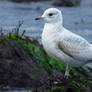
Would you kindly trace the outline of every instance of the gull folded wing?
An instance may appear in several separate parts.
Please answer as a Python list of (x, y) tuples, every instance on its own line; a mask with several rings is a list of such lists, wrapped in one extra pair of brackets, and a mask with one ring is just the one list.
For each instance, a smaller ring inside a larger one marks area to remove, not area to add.
[(64, 53), (73, 58), (78, 60), (85, 61), (91, 61), (92, 59), (92, 46), (88, 45), (83, 44), (85, 43), (81, 44), (79, 42), (79, 44), (75, 42), (74, 44), (72, 41), (70, 41), (62, 40), (58, 42), (58, 48), (64, 52)]

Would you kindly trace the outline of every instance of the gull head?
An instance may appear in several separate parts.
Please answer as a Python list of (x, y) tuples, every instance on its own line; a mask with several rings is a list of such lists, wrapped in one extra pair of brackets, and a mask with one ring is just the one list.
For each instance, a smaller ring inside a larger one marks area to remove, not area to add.
[(62, 15), (61, 11), (55, 8), (48, 8), (50, 9), (46, 9), (44, 13), (42, 14), (43, 15), (37, 18), (36, 19), (36, 20), (40, 20), (41, 19), (45, 21), (45, 23), (54, 23), (61, 22), (62, 24)]

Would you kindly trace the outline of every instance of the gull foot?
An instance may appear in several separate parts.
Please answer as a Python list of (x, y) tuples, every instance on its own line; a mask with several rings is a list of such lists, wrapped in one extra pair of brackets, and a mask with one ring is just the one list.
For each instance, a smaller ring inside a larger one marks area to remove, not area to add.
[(64, 75), (64, 79), (67, 79), (65, 80), (69, 79), (69, 75)]
[(69, 65), (67, 64), (65, 73), (64, 78), (67, 79), (69, 78)]

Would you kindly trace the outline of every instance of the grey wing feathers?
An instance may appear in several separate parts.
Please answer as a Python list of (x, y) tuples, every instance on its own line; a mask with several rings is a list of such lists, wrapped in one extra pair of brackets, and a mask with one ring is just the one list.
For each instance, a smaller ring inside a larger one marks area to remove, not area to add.
[(87, 42), (86, 40), (81, 37), (74, 34), (72, 35), (71, 33), (71, 36), (65, 35), (64, 36), (58, 43), (59, 50), (60, 48), (64, 53), (73, 58), (78, 60), (85, 61), (91, 61), (92, 59), (92, 45)]

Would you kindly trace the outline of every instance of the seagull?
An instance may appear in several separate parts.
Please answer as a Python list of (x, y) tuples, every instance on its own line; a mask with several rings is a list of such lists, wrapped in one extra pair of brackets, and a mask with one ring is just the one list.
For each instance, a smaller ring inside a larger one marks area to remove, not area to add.
[(59, 10), (55, 8), (48, 8), (50, 9), (46, 9), (44, 13), (40, 17), (36, 18), (36, 20), (40, 20), (40, 19), (44, 21), (45, 23), (44, 28), (42, 34), (42, 44), (44, 48), (48, 55), (57, 60), (58, 61), (62, 62), (62, 63), (66, 64), (66, 68), (65, 75), (63, 76), (68, 77), (69, 75), (69, 68), (72, 67), (79, 67), (86, 64), (91, 63), (92, 63), (92, 45), (86, 40), (82, 37), (74, 33), (73, 33), (67, 29), (63, 26), (63, 21), (62, 12)]

